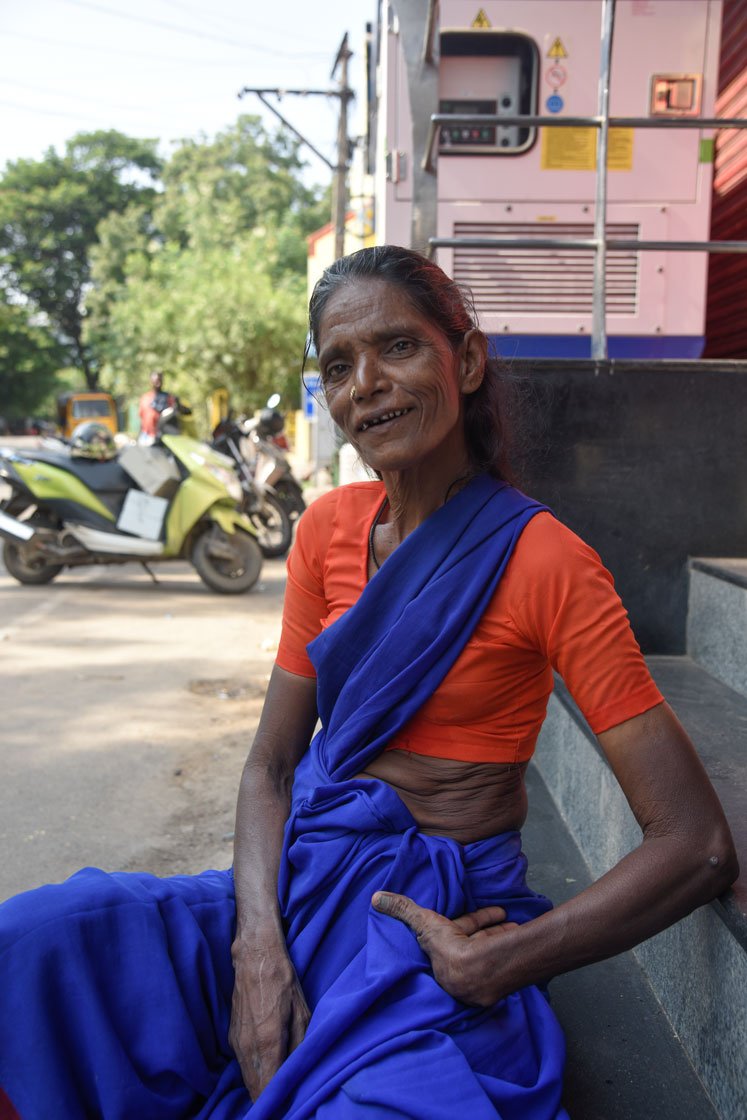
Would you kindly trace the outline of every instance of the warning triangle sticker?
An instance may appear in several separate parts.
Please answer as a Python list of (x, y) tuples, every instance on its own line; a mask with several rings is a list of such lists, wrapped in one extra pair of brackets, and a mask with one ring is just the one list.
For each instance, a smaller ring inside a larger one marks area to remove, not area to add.
[(556, 37), (548, 51), (546, 57), (557, 60), (567, 58), (568, 54), (560, 37)]
[(491, 24), (484, 10), (481, 7), (471, 24), (471, 28), (484, 29), (491, 28)]

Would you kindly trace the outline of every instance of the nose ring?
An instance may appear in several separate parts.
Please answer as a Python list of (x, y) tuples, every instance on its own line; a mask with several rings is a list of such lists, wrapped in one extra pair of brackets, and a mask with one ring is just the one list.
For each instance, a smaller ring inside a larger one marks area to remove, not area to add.
[(354, 384), (351, 388), (349, 396), (351, 401), (355, 401), (356, 399), (356, 389)]

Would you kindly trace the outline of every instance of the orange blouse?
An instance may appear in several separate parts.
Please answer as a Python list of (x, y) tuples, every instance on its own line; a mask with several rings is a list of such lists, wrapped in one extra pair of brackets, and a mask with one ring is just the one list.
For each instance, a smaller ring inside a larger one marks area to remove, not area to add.
[[(531, 758), (553, 686), (553, 669), (560, 673), (595, 734), (655, 707), (663, 699), (649, 673), (612, 580), (597, 554), (551, 514), (540, 512), (525, 527), (492, 600), (462, 652), (435, 692), (388, 746), (418, 754), (472, 762), (521, 762)], [(354, 604), (367, 582), (369, 530), (385, 496), (380, 482), (362, 482), (335, 489), (313, 503), (300, 519), (295, 544), (289, 557), (282, 632), (276, 663), (289, 672), (311, 677), (316, 674), (304, 647), (320, 632)]]

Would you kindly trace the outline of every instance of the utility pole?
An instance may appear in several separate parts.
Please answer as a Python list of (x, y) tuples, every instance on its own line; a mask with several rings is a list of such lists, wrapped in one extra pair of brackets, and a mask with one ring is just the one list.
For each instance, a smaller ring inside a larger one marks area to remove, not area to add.
[[(348, 105), (355, 95), (348, 85), (348, 62), (352, 54), (348, 46), (348, 33), (344, 34), (331, 73), (333, 79), (339, 66), (340, 73), (338, 89), (291, 89), (244, 87), (238, 94), (239, 100), (249, 93), (257, 95), (266, 108), (325, 164), (333, 174), (332, 220), (335, 228), (335, 258), (344, 255), (345, 230), (345, 219), (348, 199), (347, 176), (350, 160), (350, 140), (348, 132)], [(337, 135), (337, 162), (332, 164), (313, 144), (280, 113), (276, 106), (267, 100), (267, 95), (273, 95), (280, 99), (285, 95), (338, 97), (340, 106)]]
[(335, 226), (335, 258), (344, 256), (345, 224), (348, 198), (347, 181), (347, 174), (349, 162), (348, 101), (353, 95), (348, 85), (348, 62), (352, 53), (348, 46), (348, 34), (345, 33), (330, 75), (333, 79), (339, 66), (340, 71), (339, 84), (339, 112), (337, 142), (337, 165), (335, 173), (333, 193), (333, 219)]

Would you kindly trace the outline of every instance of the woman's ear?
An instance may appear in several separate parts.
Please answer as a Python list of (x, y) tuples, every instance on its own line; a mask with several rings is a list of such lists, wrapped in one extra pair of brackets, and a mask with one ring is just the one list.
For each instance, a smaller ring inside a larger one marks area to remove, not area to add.
[(487, 339), (484, 333), (477, 329), (472, 329), (466, 333), (461, 344), (461, 354), (459, 374), (460, 380), (460, 392), (465, 395), (471, 394), (478, 390), (484, 377), (487, 358)]

